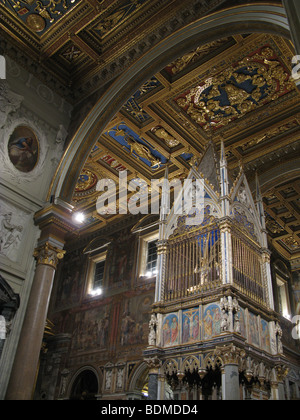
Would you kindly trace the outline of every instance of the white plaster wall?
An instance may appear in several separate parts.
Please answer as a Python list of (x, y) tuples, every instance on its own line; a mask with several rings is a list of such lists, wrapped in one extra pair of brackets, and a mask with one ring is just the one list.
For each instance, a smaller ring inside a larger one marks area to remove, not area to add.
[[(63, 146), (70, 120), (72, 110), (72, 106), (25, 70), (7, 57), (6, 81), (0, 81), (0, 106), (1, 110), (0, 121), (0, 238), (5, 239), (9, 233), (8, 229), (2, 223), (7, 213), (11, 213), (10, 225), (17, 227), (13, 230), (12, 245), (6, 249), (0, 248), (0, 273), (20, 297), (20, 307), (13, 322), (11, 331), (6, 341), (0, 364), (0, 400), (4, 399), (7, 386), (22, 325), (35, 270), (35, 262), (33, 256), (33, 252), (39, 236), (39, 230), (34, 224), (33, 218), (35, 213), (45, 205), (48, 192), (52, 179), (63, 153)], [(9, 139), (15, 128), (21, 125), (28, 126), (33, 130), (39, 140), (39, 160), (32, 172), (22, 173), (15, 168), (8, 155), (8, 145)]]

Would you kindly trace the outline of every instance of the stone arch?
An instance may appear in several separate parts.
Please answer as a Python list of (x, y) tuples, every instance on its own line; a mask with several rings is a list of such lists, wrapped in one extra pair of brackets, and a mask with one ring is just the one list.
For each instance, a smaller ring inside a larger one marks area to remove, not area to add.
[(198, 372), (200, 368), (200, 361), (194, 356), (189, 356), (183, 361), (182, 366), (182, 370), (183, 372), (188, 371), (192, 374), (195, 370), (196, 371)]
[(134, 369), (129, 378), (127, 390), (128, 399), (141, 399), (142, 397), (142, 391), (144, 387), (148, 380), (149, 371), (149, 367), (148, 366), (145, 362), (142, 362)]
[(68, 385), (68, 389), (67, 394), (69, 399), (86, 399), (96, 399), (96, 397), (101, 391), (101, 384), (99, 372), (94, 367), (90, 366), (85, 366), (76, 371), (72, 377)]
[(167, 375), (167, 374), (171, 376), (174, 374), (177, 374), (179, 370), (178, 362), (174, 359), (167, 359), (163, 365), (163, 369), (162, 367), (163, 372)]
[(250, 32), (255, 33), (272, 33), (286, 38), (290, 38), (289, 26), (283, 6), (273, 6), (269, 4), (247, 4), (219, 11), (198, 20), (179, 30), (163, 40), (139, 59), (114, 82), (99, 99), (77, 131), (65, 152), (52, 181), (48, 197), (59, 198), (66, 202), (70, 202), (81, 169), (91, 150), (108, 123), (131, 95), (133, 95), (139, 87), (155, 74), (175, 59), (201, 45), (224, 37), (224, 36)]
[(223, 360), (220, 356), (216, 356), (212, 353), (206, 356), (203, 362), (203, 367), (208, 370), (210, 369), (214, 370), (218, 367), (220, 367), (224, 365), (224, 361)]

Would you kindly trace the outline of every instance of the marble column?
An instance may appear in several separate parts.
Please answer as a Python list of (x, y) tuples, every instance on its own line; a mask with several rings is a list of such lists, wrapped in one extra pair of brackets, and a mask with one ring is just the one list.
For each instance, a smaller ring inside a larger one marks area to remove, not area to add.
[(60, 249), (53, 246), (47, 241), (43, 245), (36, 249), (34, 255), (37, 261), (36, 270), (29, 299), (15, 359), (6, 395), (6, 400), (30, 400), (32, 399), (36, 378), (41, 348), (44, 332), (51, 293), (56, 269), (59, 260), (63, 258), (65, 252)]
[(234, 401), (232, 400), (239, 401), (240, 399), (240, 394), (239, 371), (239, 365), (241, 360), (245, 358), (245, 351), (240, 349), (231, 344), (221, 347), (217, 347), (214, 353), (219, 358), (223, 361), (221, 370), (222, 376), (222, 400)]
[(280, 365), (275, 367), (276, 371), (278, 383), (278, 398), (281, 402), (282, 401), (286, 400), (285, 391), (285, 380), (288, 374), (289, 370), (286, 365)]
[(272, 370), (271, 385), (271, 396), (272, 400), (282, 401), (286, 400), (284, 383), (286, 378), (289, 371), (289, 369), (284, 365), (278, 365)]
[(158, 400), (158, 373), (150, 373), (149, 376), (148, 395), (148, 399), (151, 400)]
[(159, 374), (158, 377), (158, 386), (159, 394), (157, 399), (160, 400), (165, 400), (165, 383), (166, 385), (165, 376), (163, 374)]
[(158, 379), (161, 363), (158, 358), (154, 357), (153, 358), (149, 358), (145, 359), (145, 360), (149, 367), (149, 374), (148, 395), (148, 399), (153, 401), (155, 400), (159, 400), (160, 395), (159, 390), (159, 381)]
[(235, 400), (238, 401), (240, 400), (240, 396), (239, 373), (239, 369), (237, 364), (228, 364), (222, 367), (222, 399), (225, 401), (231, 401)]

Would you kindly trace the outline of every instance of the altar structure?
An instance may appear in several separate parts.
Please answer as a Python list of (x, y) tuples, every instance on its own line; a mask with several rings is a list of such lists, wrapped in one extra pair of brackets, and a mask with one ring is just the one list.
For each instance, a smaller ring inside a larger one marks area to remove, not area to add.
[[(267, 399), (283, 399), (283, 383), (288, 372), (287, 361), (289, 356), (283, 353), (282, 336), (279, 314), (274, 311), (274, 306), (270, 264), (270, 260), (262, 199), (257, 178), (256, 197), (252, 195), (242, 167), (238, 176), (232, 181), (229, 177), (223, 142), (220, 157), (216, 153), (212, 140), (208, 145), (200, 162), (191, 169), (188, 179), (202, 183), (204, 193), (203, 208), (195, 208), (194, 213), (178, 216), (176, 209), (180, 204), (181, 194), (169, 214), (165, 214), (163, 196), (158, 245), (158, 271), (155, 300), (150, 325), (149, 345), (143, 354), (150, 368), (149, 399), (165, 399), (167, 394), (171, 399), (182, 400), (216, 399), (235, 400), (252, 398)], [(187, 223), (189, 217), (195, 217), (197, 212), (199, 217), (199, 224)]]

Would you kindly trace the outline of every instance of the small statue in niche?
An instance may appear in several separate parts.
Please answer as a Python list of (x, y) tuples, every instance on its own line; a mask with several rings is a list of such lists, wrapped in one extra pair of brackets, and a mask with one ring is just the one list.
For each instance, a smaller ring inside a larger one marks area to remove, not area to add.
[(281, 327), (279, 323), (277, 322), (276, 321), (275, 327), (275, 331), (277, 347), (277, 353), (279, 354), (283, 354), (283, 347), (282, 340), (283, 332)]
[(149, 346), (155, 346), (156, 344), (156, 338), (157, 322), (158, 324), (157, 319), (155, 314), (152, 314), (151, 317), (151, 319), (149, 323), (149, 330), (150, 330), (149, 334), (149, 338), (148, 340)]
[(111, 389), (112, 381), (112, 370), (107, 370), (106, 375), (105, 389), (107, 390)]
[(241, 203), (247, 206), (248, 202), (248, 199), (246, 191), (244, 188), (241, 188), (238, 194), (238, 198)]
[(121, 368), (119, 370), (118, 368), (117, 375), (117, 387), (118, 389), (122, 389), (123, 385), (124, 370), (125, 369)]
[(236, 297), (234, 297), (233, 300), (233, 304), (234, 322), (234, 332), (241, 334), (241, 330), (240, 313), (241, 309), (239, 305), (238, 301)]
[(241, 325), (239, 316), (238, 311), (235, 315), (234, 320), (234, 332), (239, 333), (237, 334), (241, 334)]
[(222, 313), (221, 328), (221, 332), (227, 332), (229, 329), (229, 318), (227, 314), (226, 313), (225, 309), (222, 309)]

